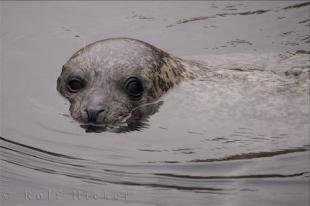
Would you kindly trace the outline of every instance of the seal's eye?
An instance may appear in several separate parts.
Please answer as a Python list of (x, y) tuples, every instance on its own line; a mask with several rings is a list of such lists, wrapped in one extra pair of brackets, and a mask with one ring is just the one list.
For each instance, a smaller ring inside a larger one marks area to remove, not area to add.
[(137, 98), (141, 97), (143, 93), (143, 87), (142, 83), (138, 78), (134, 77), (131, 77), (127, 79), (125, 83), (125, 88), (129, 96)]
[(78, 78), (74, 78), (72, 79), (68, 82), (67, 87), (69, 91), (69, 92), (74, 93), (78, 92), (80, 90), (85, 86), (83, 81), (80, 79)]

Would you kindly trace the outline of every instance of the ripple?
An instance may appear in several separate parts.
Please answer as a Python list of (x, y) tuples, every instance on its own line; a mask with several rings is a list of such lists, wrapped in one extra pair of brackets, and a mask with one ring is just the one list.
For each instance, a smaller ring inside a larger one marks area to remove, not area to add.
[[(282, 9), (263, 9), (251, 11), (239, 12), (225, 13), (221, 13), (209, 16), (191, 17), (192, 18), (181, 19), (176, 22), (177, 23), (166, 25), (167, 28), (176, 26), (182, 24), (199, 21), (211, 19), (219, 17), (223, 17), (239, 15), (243, 16), (252, 15), (257, 15), (264, 14), (270, 12), (278, 12), (282, 10), (286, 10), (299, 8), (310, 5), (310, 3), (308, 2), (303, 2), (305, 3), (296, 4), (281, 8)], [(304, 23), (308, 21), (309, 20), (306, 20), (299, 23)], [(237, 10), (233, 8), (228, 10)], [(223, 9), (226, 10), (228, 9)]]
[(175, 26), (179, 24), (183, 24), (191, 22), (205, 20), (214, 18), (219, 17), (223, 17), (237, 15), (243, 15), (241, 16), (248, 15), (261, 14), (271, 11), (269, 10), (258, 10), (254, 11), (241, 12), (231, 13), (222, 13), (210, 16), (193, 17), (191, 18), (178, 20), (175, 24), (171, 24), (166, 26), (167, 27), (171, 27)]
[[(209, 186), (208, 180), (225, 179), (233, 179), (286, 178), (308, 175), (309, 172), (303, 172), (288, 174), (257, 174), (235, 175), (226, 176), (224, 175), (207, 175), (207, 176), (183, 174), (176, 174), (183, 171), (181, 170), (176, 173), (166, 173), (163, 169), (155, 170), (145, 165), (140, 165), (137, 172), (130, 171), (127, 169), (137, 167), (133, 165), (126, 167), (119, 165), (110, 165), (98, 162), (61, 154), (51, 152), (23, 144), (1, 137), (1, 157), (2, 161), (18, 166), (50, 174), (61, 175), (78, 179), (84, 182), (96, 184), (103, 184), (108, 183), (122, 185), (139, 186), (143, 186), (155, 188), (171, 188), (180, 190), (203, 191), (231, 191), (236, 189), (224, 187)], [(237, 155), (220, 159), (198, 160), (191, 161), (197, 163), (206, 162), (223, 161), (258, 158), (263, 157), (270, 157), (278, 155), (298, 152), (309, 151), (304, 148), (293, 149), (271, 152), (252, 153)], [(177, 161), (163, 161), (165, 163), (174, 165), (180, 163)], [(175, 151), (186, 151), (190, 148), (180, 148)], [(193, 167), (193, 165), (185, 165), (188, 167)], [(188, 179), (192, 181), (184, 181)]]
[(302, 173), (297, 173), (285, 175), (281, 174), (268, 174), (250, 175), (231, 176), (198, 176), (182, 175), (168, 174), (162, 173), (158, 173), (154, 175), (162, 176), (188, 179), (246, 179), (269, 178), (287, 178), (294, 177), (305, 176), (308, 174), (310, 174), (310, 172), (300, 172)]
[(304, 3), (300, 3), (288, 6), (283, 8), (284, 10), (291, 9), (299, 8), (310, 5), (310, 2), (302, 2)]
[(232, 155), (230, 156), (218, 159), (197, 159), (189, 161), (187, 162), (212, 162), (225, 161), (238, 160), (253, 159), (260, 158), (271, 157), (279, 155), (287, 154), (292, 153), (309, 151), (309, 149), (305, 148), (295, 148), (291, 149), (288, 149), (275, 151), (261, 152), (245, 153), (236, 155)]

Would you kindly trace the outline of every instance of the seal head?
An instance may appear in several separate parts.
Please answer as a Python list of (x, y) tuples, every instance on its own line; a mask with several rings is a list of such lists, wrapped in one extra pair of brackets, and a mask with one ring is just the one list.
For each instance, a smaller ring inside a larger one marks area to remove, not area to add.
[[(133, 111), (142, 106), (156, 101), (172, 87), (178, 83), (186, 76), (185, 71), (180, 60), (157, 48), (147, 43), (138, 40), (125, 38), (116, 38), (98, 41), (87, 46), (81, 49), (72, 56), (64, 65), (60, 76), (57, 81), (57, 90), (66, 98), (71, 102), (70, 111), (73, 118), (84, 124), (101, 125), (112, 125), (125, 120)], [(154, 111), (154, 107), (150, 110)]]

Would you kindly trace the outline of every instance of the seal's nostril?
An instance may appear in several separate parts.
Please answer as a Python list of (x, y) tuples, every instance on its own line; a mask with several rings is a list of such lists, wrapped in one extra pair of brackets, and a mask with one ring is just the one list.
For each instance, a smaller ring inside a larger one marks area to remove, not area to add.
[(101, 114), (99, 113), (104, 113), (105, 111), (105, 109), (102, 109), (97, 112), (97, 116)]

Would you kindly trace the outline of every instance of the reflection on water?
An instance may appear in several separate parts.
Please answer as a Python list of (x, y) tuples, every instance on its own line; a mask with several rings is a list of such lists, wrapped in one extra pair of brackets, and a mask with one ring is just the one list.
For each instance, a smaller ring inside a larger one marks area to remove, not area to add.
[[(256, 2), (92, 2), (1, 2), (1, 130), (0, 147), (1, 154), (0, 205), (199, 205), (305, 205), (309, 200), (309, 70), (309, 2)], [(158, 103), (139, 108), (122, 124), (109, 128), (92, 125), (81, 126), (69, 116), (67, 102), (57, 94), (55, 87), (60, 68), (73, 52), (88, 43), (101, 39), (117, 36), (125, 36), (143, 40), (182, 58), (202, 61), (213, 71), (193, 81), (184, 82), (164, 96)], [(219, 73), (219, 69), (227, 69), (226, 73)]]

